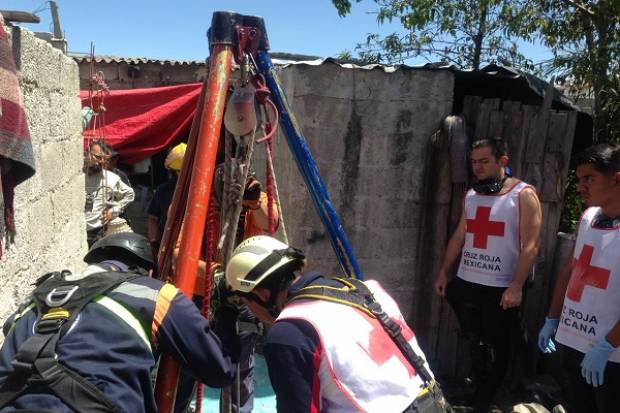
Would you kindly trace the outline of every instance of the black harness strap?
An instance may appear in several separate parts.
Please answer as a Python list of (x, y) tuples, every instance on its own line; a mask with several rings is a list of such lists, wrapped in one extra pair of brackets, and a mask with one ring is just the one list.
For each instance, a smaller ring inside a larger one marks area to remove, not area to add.
[(35, 334), (27, 339), (20, 347), (12, 363), (14, 370), (7, 378), (0, 389), (0, 408), (4, 407), (24, 393), (35, 391), (52, 392), (73, 410), (81, 412), (108, 413), (120, 413), (120, 409), (113, 403), (94, 385), (72, 370), (60, 364), (56, 355), (56, 347), (59, 340), (69, 329), (82, 309), (96, 297), (109, 291), (124, 282), (140, 276), (135, 274), (112, 272), (96, 273), (79, 280), (69, 281), (65, 278), (66, 272), (54, 274), (41, 281), (33, 293), (33, 301), (37, 304), (38, 317), (35, 327)]

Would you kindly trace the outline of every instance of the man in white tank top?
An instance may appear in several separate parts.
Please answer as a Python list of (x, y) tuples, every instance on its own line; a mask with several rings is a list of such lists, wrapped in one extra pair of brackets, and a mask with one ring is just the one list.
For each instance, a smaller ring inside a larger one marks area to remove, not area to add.
[[(506, 173), (508, 158), (505, 142), (500, 138), (475, 141), (470, 155), (473, 174), (477, 180), (466, 194), (459, 223), (447, 246), (442, 265), (435, 282), (435, 290), (441, 297), (446, 297), (456, 313), (462, 331), (471, 340), (473, 373), (477, 388), (472, 400), (476, 412), (487, 412), (493, 398), (505, 375), (508, 363), (508, 353), (510, 332), (518, 323), (518, 310), (522, 301), (522, 289), (531, 271), (538, 253), (541, 222), (541, 207), (534, 188)], [(460, 259), (457, 276), (449, 282), (449, 275), (456, 259)]]
[(556, 350), (553, 338), (560, 344), (563, 357), (563, 365), (568, 372), (570, 389), (565, 393), (573, 398), (575, 411), (581, 413), (608, 413), (620, 411), (620, 156), (620, 147), (602, 143), (587, 149), (574, 160), (578, 182), (577, 191), (589, 208), (584, 212), (578, 225), (575, 246), (571, 257), (558, 274), (551, 304), (545, 323), (539, 334), (539, 347), (545, 354)]

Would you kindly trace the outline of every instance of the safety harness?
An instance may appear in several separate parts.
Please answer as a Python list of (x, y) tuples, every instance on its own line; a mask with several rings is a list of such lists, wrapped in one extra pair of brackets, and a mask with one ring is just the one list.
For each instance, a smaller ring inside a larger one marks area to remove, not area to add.
[(418, 374), (425, 384), (425, 388), (411, 406), (403, 412), (446, 413), (453, 413), (452, 409), (444, 397), (439, 385), (426, 367), (423, 358), (417, 354), (402, 334), (402, 328), (384, 312), (380, 304), (369, 289), (362, 281), (351, 278), (333, 278), (344, 286), (340, 288), (323, 285), (313, 285), (302, 288), (288, 299), (287, 304), (300, 299), (315, 299), (328, 301), (353, 307), (378, 320), (398, 348)]
[(35, 289), (32, 294), (32, 300), (37, 309), (38, 316), (34, 330), (34, 335), (28, 338), (20, 347), (12, 364), (14, 371), (9, 375), (0, 389), (0, 410), (24, 393), (53, 393), (74, 411), (100, 413), (120, 413), (120, 409), (105, 396), (99, 389), (77, 373), (58, 362), (56, 351), (57, 343), (64, 334), (68, 332), (83, 308), (91, 302), (97, 301), (103, 295), (125, 282), (140, 276), (134, 273), (112, 272), (99, 272), (77, 280), (67, 280), (68, 271), (47, 274), (37, 280)]

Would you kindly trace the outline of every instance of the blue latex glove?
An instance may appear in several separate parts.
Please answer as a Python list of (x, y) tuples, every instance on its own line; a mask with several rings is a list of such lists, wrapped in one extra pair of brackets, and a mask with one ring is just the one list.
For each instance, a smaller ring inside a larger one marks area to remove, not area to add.
[(596, 344), (591, 350), (587, 352), (581, 363), (582, 371), (582, 376), (586, 379), (587, 383), (592, 385), (593, 387), (597, 387), (603, 385), (604, 371), (610, 354), (616, 350), (604, 337), (603, 339)]
[(542, 328), (539, 333), (538, 340), (538, 346), (540, 350), (544, 353), (549, 354), (556, 351), (555, 345), (552, 338), (556, 331), (559, 324), (559, 318), (550, 318), (546, 317), (545, 322)]

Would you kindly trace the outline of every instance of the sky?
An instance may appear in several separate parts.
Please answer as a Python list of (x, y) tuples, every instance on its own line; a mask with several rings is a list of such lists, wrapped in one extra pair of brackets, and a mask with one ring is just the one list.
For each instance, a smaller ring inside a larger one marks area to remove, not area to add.
[[(89, 53), (92, 42), (98, 55), (184, 60), (204, 60), (208, 54), (206, 35), (214, 11), (228, 10), (249, 15), (259, 15), (265, 19), (272, 52), (284, 52), (324, 57), (333, 57), (345, 50), (353, 51), (356, 44), (364, 41), (368, 33), (388, 34), (398, 29), (399, 23), (378, 25), (374, 11), (378, 8), (372, 0), (365, 0), (360, 3), (353, 2), (352, 13), (345, 18), (341, 18), (330, 0), (123, 0), (104, 0), (96, 2), (89, 0), (57, 0), (62, 28), (67, 39), (70, 52)], [(52, 31), (51, 16), (48, 3), (42, 0), (0, 0), (0, 9), (37, 12), (42, 22), (38, 24), (21, 24), (32, 31)], [(536, 61), (548, 56), (541, 48), (525, 45), (524, 52)], [(419, 64), (427, 62), (421, 58), (406, 62), (410, 64)]]

